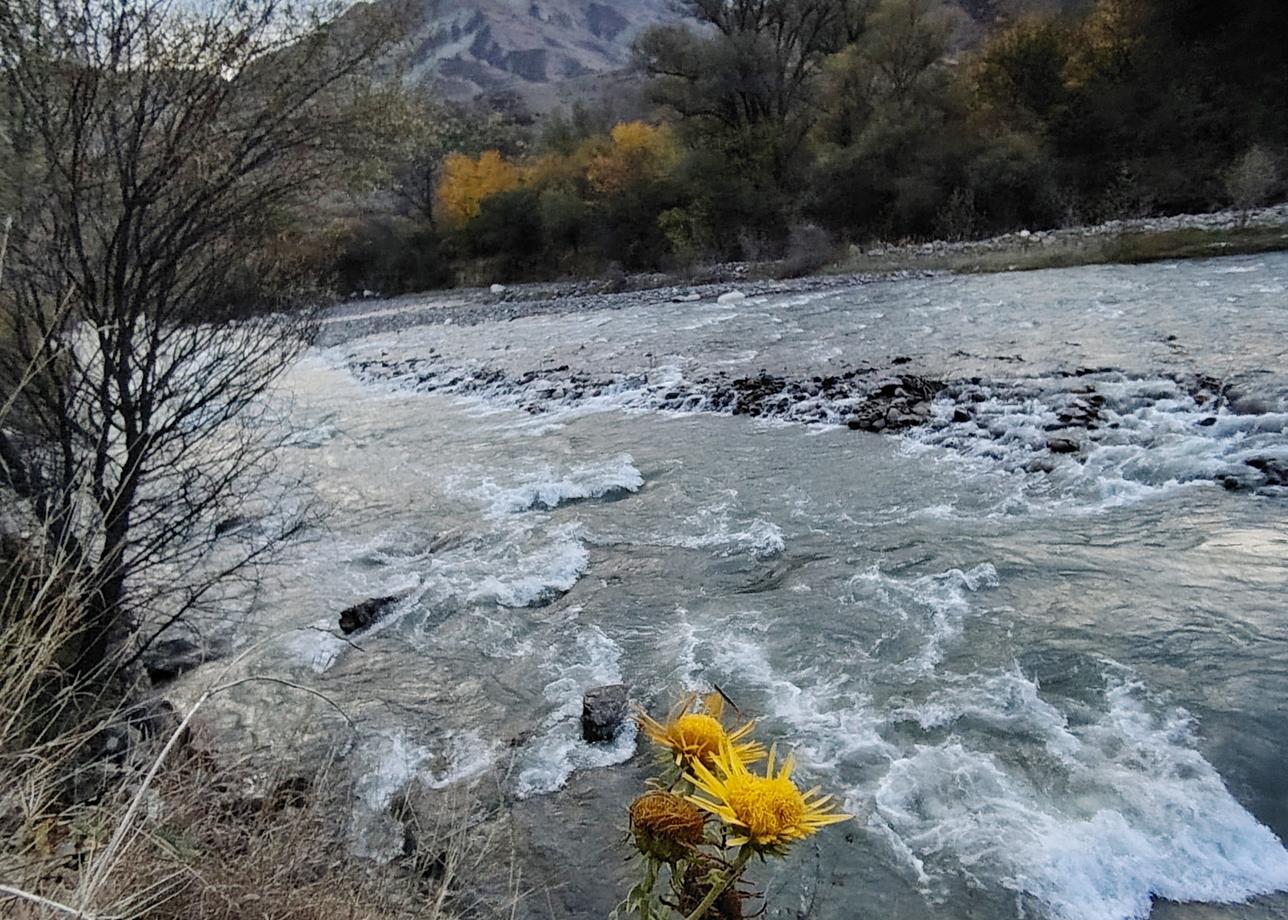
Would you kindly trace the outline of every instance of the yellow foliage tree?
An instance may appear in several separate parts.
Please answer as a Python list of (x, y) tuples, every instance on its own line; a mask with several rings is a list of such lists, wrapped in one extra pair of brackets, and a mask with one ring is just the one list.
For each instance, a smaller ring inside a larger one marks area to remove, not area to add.
[(517, 188), (523, 182), (523, 171), (516, 165), (509, 162), (496, 150), (487, 150), (476, 159), (463, 154), (453, 154), (444, 161), (442, 176), (437, 189), (438, 204), (441, 215), (450, 222), (459, 224), (467, 222), (478, 216), (484, 200), (494, 195)]
[(619, 193), (632, 184), (664, 175), (672, 168), (679, 157), (679, 147), (670, 128), (664, 125), (658, 126), (638, 121), (620, 123), (612, 129), (610, 143), (590, 160), (587, 170), (587, 180), (596, 191), (607, 194)]

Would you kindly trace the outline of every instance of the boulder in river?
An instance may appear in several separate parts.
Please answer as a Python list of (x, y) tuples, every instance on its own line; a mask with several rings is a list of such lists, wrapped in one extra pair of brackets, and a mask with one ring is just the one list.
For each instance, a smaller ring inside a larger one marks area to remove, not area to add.
[(384, 616), (399, 599), (397, 596), (383, 596), (364, 601), (343, 610), (339, 615), (339, 627), (346, 635), (368, 627)]
[(739, 302), (745, 300), (747, 295), (741, 291), (737, 290), (731, 290), (720, 295), (717, 299), (717, 303), (723, 305)]
[(595, 743), (611, 742), (618, 734), (629, 716), (629, 697), (627, 688), (623, 683), (592, 688), (586, 692), (583, 699), (583, 709), (581, 718), (583, 738), (588, 742)]

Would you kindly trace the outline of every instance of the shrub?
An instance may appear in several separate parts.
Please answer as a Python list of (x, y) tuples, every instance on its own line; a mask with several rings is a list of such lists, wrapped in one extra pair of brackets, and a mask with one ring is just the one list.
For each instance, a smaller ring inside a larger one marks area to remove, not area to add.
[(1248, 212), (1268, 202), (1276, 191), (1279, 181), (1277, 165), (1274, 157), (1261, 145), (1253, 145), (1239, 158), (1227, 173), (1225, 184), (1231, 203), (1240, 213), (1240, 223), (1246, 223)]
[(398, 218), (374, 218), (357, 221), (343, 228), (335, 245), (333, 263), (323, 274), (330, 276), (341, 295), (370, 290), (391, 294), (418, 291), (445, 286), (453, 282), (451, 266), (440, 236), (430, 225), (414, 220)]

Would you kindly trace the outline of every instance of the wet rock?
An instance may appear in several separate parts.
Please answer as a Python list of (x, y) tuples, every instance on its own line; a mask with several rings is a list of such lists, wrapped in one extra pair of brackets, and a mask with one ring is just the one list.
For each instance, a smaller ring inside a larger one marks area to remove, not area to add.
[(1055, 454), (1070, 454), (1077, 453), (1080, 449), (1079, 445), (1076, 441), (1066, 438), (1052, 438), (1048, 440), (1046, 445), (1048, 450)]
[(972, 414), (963, 408), (959, 407), (954, 410), (952, 418), (953, 422), (958, 424), (967, 423), (972, 420)]
[(151, 644), (142, 656), (142, 662), (154, 686), (165, 684), (175, 679), (182, 674), (195, 668), (214, 657), (205, 646), (184, 638), (174, 638), (157, 641)]
[(931, 413), (931, 400), (946, 386), (942, 382), (911, 375), (884, 378), (874, 382), (872, 392), (855, 410), (847, 424), (851, 429), (873, 431), (900, 431), (923, 425), (928, 421)]
[(1197, 425), (1201, 427), (1210, 427), (1216, 424), (1217, 420), (1216, 416), (1209, 416), (1200, 420)]
[(720, 295), (717, 299), (717, 303), (722, 305), (740, 302), (746, 299), (747, 295), (741, 291), (737, 290), (731, 290)]
[(503, 294), (507, 290), (506, 286), (498, 283), (493, 283), (489, 289), (490, 293), (497, 295)]
[(1264, 478), (1264, 485), (1275, 486), (1288, 486), (1288, 460), (1265, 457), (1246, 459), (1245, 465), (1261, 473)]
[(622, 684), (615, 684), (590, 689), (584, 694), (581, 720), (583, 737), (587, 742), (596, 743), (612, 742), (623, 726), (629, 714), (629, 697), (627, 687)]
[(214, 528), (214, 536), (219, 537), (242, 529), (249, 525), (253, 521), (249, 518), (238, 514), (217, 522)]
[(392, 606), (400, 599), (396, 596), (384, 596), (367, 600), (347, 608), (340, 613), (338, 620), (341, 631), (346, 634), (350, 634), (361, 629), (367, 628), (387, 614)]

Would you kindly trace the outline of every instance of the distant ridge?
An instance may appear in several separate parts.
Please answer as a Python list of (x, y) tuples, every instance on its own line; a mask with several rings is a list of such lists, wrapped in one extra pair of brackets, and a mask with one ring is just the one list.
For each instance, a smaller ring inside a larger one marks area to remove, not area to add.
[(461, 99), (507, 91), (526, 97), (551, 95), (543, 87), (622, 70), (630, 65), (632, 42), (643, 29), (659, 23), (679, 21), (682, 17), (671, 0), (466, 0), (454, 3), (444, 2), (431, 12), (412, 37), (410, 78), (417, 82), (433, 82), (448, 98)]

